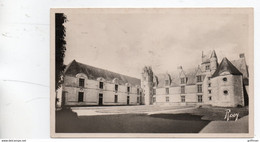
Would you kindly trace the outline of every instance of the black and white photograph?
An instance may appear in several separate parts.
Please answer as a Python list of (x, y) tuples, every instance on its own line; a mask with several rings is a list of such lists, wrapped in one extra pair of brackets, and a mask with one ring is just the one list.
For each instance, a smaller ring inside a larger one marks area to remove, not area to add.
[(249, 8), (80, 8), (53, 8), (50, 16), (51, 24), (51, 86), (50, 94), (51, 116), (51, 137), (249, 137), (253, 137), (254, 97), (254, 84), (253, 80), (254, 58), (253, 44), (254, 40), (253, 9)]

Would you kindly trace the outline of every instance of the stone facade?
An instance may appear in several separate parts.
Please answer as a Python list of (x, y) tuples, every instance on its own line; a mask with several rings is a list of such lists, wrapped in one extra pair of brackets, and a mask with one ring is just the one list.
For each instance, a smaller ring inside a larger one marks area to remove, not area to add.
[(70, 63), (65, 71), (64, 82), (62, 86), (62, 101), (64, 106), (75, 106), (104, 105), (137, 105), (141, 104), (142, 99), (142, 95), (140, 85), (140, 80), (130, 77), (100, 69), (85, 65), (79, 63), (74, 60), (71, 64)]
[[(218, 60), (215, 50), (209, 55), (211, 56), (202, 55), (202, 62), (200, 66), (187, 70), (185, 70), (181, 67), (178, 68), (177, 72), (162, 74), (154, 74), (153, 78), (155, 78), (152, 85), (148, 86), (142, 86), (144, 90), (149, 90), (149, 88), (153, 87), (153, 93), (151, 98), (152, 102), (144, 104), (160, 104), (183, 105), (208, 105), (226, 107), (230, 107), (243, 106), (247, 104), (248, 100), (245, 99), (247, 94), (248, 78), (248, 71), (244, 56), (239, 56), (243, 58), (229, 62), (230, 61), (225, 57), (219, 65)], [(144, 82), (144, 77), (143, 77), (141, 82)], [(142, 75), (147, 77), (147, 72), (146, 75), (145, 76), (143, 72)], [(150, 74), (150, 78), (152, 78), (152, 74)]]
[(229, 107), (244, 106), (248, 104), (247, 87), (248, 89), (248, 68), (246, 64), (244, 55), (237, 60), (231, 61), (224, 57), (219, 65), (218, 60), (215, 50), (208, 56), (202, 54), (202, 63), (197, 67), (185, 70), (180, 66), (176, 72), (163, 74), (156, 74), (153, 72), (151, 67), (145, 67), (143, 68), (141, 80), (139, 79), (97, 68), (77, 62), (75, 60), (70, 63), (65, 70), (64, 77), (64, 82), (62, 86), (62, 106), (77, 106), (100, 105), (138, 105), (142, 104), (147, 105), (158, 105), (167, 104), (184, 106), (187, 105), (208, 105), (224, 107)]

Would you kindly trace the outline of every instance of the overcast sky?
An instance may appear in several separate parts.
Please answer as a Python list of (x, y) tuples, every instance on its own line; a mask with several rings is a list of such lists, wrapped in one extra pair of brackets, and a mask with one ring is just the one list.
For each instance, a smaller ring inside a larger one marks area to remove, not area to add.
[(123, 74), (139, 78), (141, 74), (142, 68), (146, 65), (151, 65), (155, 73), (163, 73), (176, 71), (177, 67), (181, 65), (185, 68), (197, 67), (201, 62), (201, 56), (202, 52), (207, 53), (215, 49), (218, 57), (219, 63), (224, 56), (230, 60), (239, 59), (239, 53), (245, 53), (246, 59), (248, 54), (247, 52), (249, 41), (249, 28), (248, 15), (230, 10), (199, 10), (185, 9), (187, 10), (178, 9), (162, 11), (155, 11), (151, 9), (149, 10), (129, 10), (127, 13), (122, 10), (107, 12), (100, 10), (93, 11), (89, 10), (74, 11), (74, 12), (69, 11), (64, 13), (69, 21), (65, 24), (66, 28), (66, 34), (67, 48), (65, 60), (65, 65), (74, 60), (90, 65)]

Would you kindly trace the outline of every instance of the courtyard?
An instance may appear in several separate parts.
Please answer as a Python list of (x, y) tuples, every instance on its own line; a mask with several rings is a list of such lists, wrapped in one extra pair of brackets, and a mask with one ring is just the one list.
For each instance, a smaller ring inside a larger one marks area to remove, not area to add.
[[(106, 106), (98, 107), (94, 106), (90, 107), (73, 107), (66, 109), (56, 111), (56, 132), (59, 133), (199, 133), (204, 129), (203, 132), (209, 130), (214, 132), (214, 128), (204, 128), (212, 122), (216, 123), (224, 123), (224, 125), (237, 125), (233, 118), (232, 118), (227, 122), (224, 118), (226, 114), (226, 110), (229, 109), (233, 112), (239, 113), (238, 120), (243, 117), (248, 115), (248, 107), (238, 108), (231, 108), (209, 107), (180, 106), (162, 105), (164, 106), (157, 105), (145, 106)], [(246, 125), (240, 124), (241, 122), (238, 123), (244, 127), (248, 127)], [(233, 132), (232, 127), (230, 132)], [(216, 124), (213, 125), (216, 127)]]

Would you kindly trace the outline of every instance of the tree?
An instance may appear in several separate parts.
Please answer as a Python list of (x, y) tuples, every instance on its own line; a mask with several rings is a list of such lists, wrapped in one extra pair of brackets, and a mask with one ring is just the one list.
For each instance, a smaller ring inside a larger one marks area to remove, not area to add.
[(66, 16), (62, 13), (56, 13), (55, 16), (55, 87), (56, 91), (59, 89), (63, 81), (63, 73), (65, 69), (64, 60), (66, 48), (66, 43), (65, 39), (66, 33), (66, 29), (63, 24), (68, 21)]

